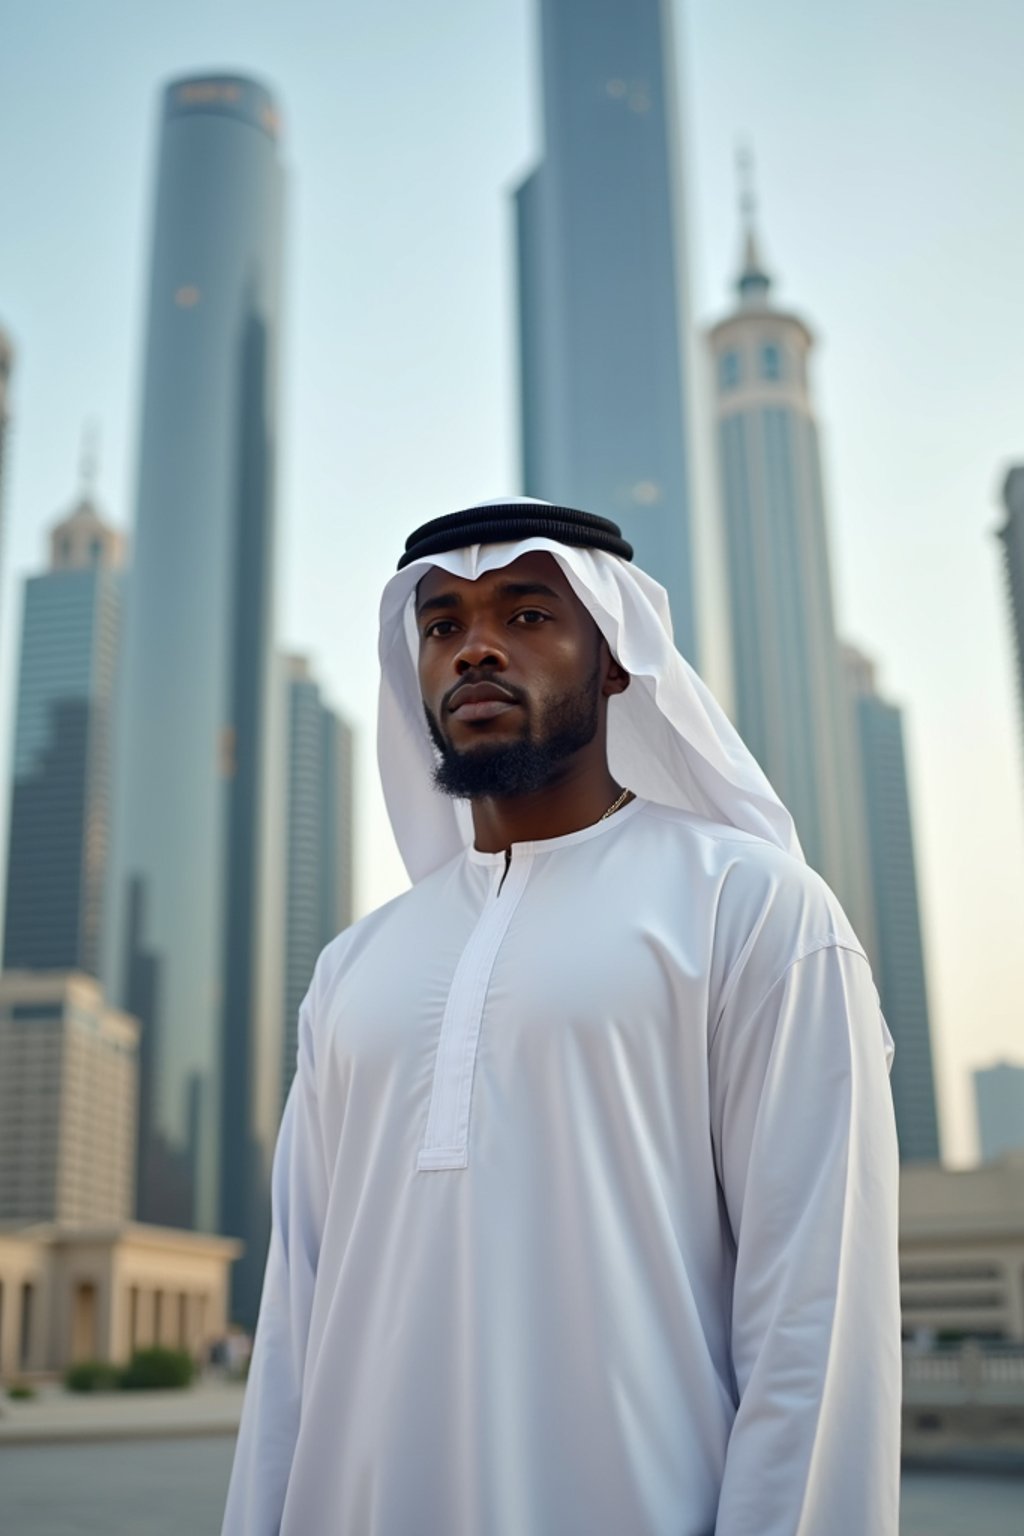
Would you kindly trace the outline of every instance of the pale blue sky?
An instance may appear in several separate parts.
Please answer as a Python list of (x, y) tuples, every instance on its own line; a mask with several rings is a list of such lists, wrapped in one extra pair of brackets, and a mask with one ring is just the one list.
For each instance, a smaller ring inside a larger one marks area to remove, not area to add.
[[(280, 525), (282, 630), (289, 644), (312, 651), (331, 695), (361, 727), (362, 906), (374, 905), (401, 882), (376, 797), (372, 735), (376, 593), (415, 521), (517, 487), (511, 189), (540, 149), (531, 0), (276, 0), (185, 0), (141, 6), (131, 0), (7, 0), (0, 65), (0, 318), (19, 346), (7, 491), (0, 704), (0, 762), (8, 769), (16, 587), (42, 560), (44, 531), (73, 494), (82, 421), (102, 423), (101, 498), (117, 523), (130, 524), (158, 87), (170, 74), (221, 67), (258, 73), (280, 96), (290, 177)], [(881, 659), (885, 687), (906, 706), (946, 1152), (963, 1159), (974, 1150), (966, 1068), (1004, 1054), (1024, 1060), (1024, 767), (994, 526), (1001, 472), (1024, 453), (1024, 305), (1021, 301), (1024, 8), (1015, 0), (867, 0), (853, 8), (800, 0), (693, 0), (678, 6), (694, 317), (703, 323), (721, 313), (738, 250), (733, 161), (739, 138), (754, 144), (765, 251), (783, 302), (799, 310), (821, 338), (815, 371), (840, 611), (845, 632)]]

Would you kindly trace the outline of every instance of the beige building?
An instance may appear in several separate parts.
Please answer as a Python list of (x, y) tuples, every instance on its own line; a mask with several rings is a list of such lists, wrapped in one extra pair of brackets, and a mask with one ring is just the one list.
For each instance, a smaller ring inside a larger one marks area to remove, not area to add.
[(127, 1362), (135, 1349), (157, 1344), (185, 1349), (197, 1357), (227, 1332), (229, 1267), (243, 1247), (237, 1240), (132, 1223), (78, 1228), (42, 1223), (28, 1226), (0, 1224), (0, 1379), (62, 1370), (75, 1361), (89, 1359)]
[[(88, 485), (68, 516), (61, 520), (50, 532), (50, 571), (81, 570), (99, 566), (113, 570), (121, 569), (125, 562), (125, 537), (101, 518), (92, 500)], [(86, 473), (91, 477), (91, 469)]]
[(137, 1085), (138, 1024), (131, 1016), (106, 1006), (99, 983), (82, 973), (12, 971), (0, 975), (0, 1222), (123, 1223), (133, 1215)]
[(157, 1344), (185, 1349), (197, 1356), (227, 1331), (229, 1268), (243, 1246), (233, 1239), (133, 1223), (139, 1023), (128, 1015), (106, 1006), (99, 983), (83, 973), (12, 971), (0, 975), (0, 1378), (60, 1371), (79, 1359), (127, 1362), (135, 1349)]
[(948, 1170), (933, 1164), (908, 1164), (901, 1171), (900, 1272), (904, 1336), (963, 1335), (1024, 1343), (1024, 1153), (1017, 1153), (970, 1170)]

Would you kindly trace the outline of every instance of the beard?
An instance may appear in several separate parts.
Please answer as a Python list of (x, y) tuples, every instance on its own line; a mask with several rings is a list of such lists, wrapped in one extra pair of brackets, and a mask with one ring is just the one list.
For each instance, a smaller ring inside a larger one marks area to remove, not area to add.
[(433, 772), (435, 788), (450, 797), (462, 799), (515, 797), (538, 792), (558, 779), (567, 759), (589, 744), (596, 735), (599, 722), (599, 666), (590, 677), (578, 691), (561, 695), (546, 703), (536, 737), (529, 732), (529, 723), (521, 738), (509, 742), (485, 743), (459, 752), (443, 734), (432, 711), (424, 704), (429, 731), (438, 755)]

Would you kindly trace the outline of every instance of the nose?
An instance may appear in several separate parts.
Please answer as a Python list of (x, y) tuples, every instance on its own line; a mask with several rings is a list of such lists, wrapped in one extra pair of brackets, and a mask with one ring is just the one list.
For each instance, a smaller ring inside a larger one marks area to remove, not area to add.
[(477, 668), (487, 668), (498, 671), (504, 671), (509, 663), (508, 651), (493, 623), (483, 617), (468, 625), (454, 659), (455, 670), (460, 675)]

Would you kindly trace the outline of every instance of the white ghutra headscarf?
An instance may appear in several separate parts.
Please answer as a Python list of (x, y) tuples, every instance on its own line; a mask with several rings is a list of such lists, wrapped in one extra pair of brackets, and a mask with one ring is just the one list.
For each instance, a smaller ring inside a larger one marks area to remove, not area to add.
[[(613, 655), (632, 677), (629, 688), (608, 701), (608, 758), (610, 774), (638, 796), (739, 828), (803, 858), (792, 818), (706, 685), (674, 646), (667, 594), (650, 576), (614, 553), (567, 544), (546, 536), (530, 536), (514, 542), (476, 543), (411, 559), (385, 585), (380, 608), (379, 654), (381, 666), (378, 725), (378, 762), (387, 808), (398, 846), (413, 883), (440, 867), (472, 842), (473, 830), (469, 807), (436, 791), (431, 777), (436, 754), (428, 732), (417, 675), (418, 635), (414, 610), (416, 583), (433, 566), (469, 581), (537, 549), (551, 554), (607, 641)], [(490, 506), (546, 509), (550, 504), (527, 498), (506, 498), (471, 509), (485, 515)]]

